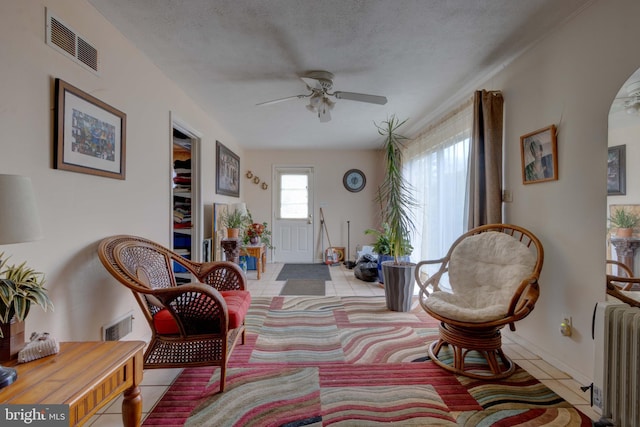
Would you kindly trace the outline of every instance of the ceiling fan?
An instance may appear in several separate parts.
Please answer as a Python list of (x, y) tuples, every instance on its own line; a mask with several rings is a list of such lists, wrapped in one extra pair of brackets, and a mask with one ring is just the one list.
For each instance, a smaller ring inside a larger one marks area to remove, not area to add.
[(351, 92), (333, 91), (333, 74), (327, 71), (311, 71), (300, 77), (310, 93), (291, 96), (264, 102), (257, 104), (259, 106), (263, 106), (270, 105), (290, 100), (298, 99), (309, 98), (309, 104), (305, 107), (310, 111), (317, 114), (321, 122), (327, 122), (331, 120), (330, 111), (336, 102), (329, 98), (342, 99), (383, 105), (387, 103), (387, 98), (383, 96), (374, 95)]

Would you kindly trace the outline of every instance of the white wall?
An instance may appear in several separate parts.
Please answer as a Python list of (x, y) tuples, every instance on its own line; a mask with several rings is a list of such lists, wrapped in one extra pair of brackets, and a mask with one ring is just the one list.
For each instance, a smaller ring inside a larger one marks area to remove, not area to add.
[[(607, 121), (611, 103), (622, 84), (640, 65), (640, 51), (637, 47), (636, 19), (640, 14), (640, 3), (636, 0), (597, 0), (592, 5), (491, 79), (489, 89), (502, 89), (505, 97), (506, 124), (505, 131), (506, 187), (513, 192), (513, 202), (505, 205), (506, 220), (530, 228), (541, 240), (545, 249), (545, 261), (540, 282), (541, 296), (533, 313), (517, 325), (517, 337), (570, 373), (587, 383), (593, 372), (593, 343), (591, 337), (591, 321), (594, 304), (604, 298), (604, 273), (605, 269)], [(521, 179), (519, 136), (551, 124), (558, 125), (559, 181), (523, 186)], [(562, 337), (558, 326), (566, 314), (573, 318), (574, 334), (571, 338)]]
[[(95, 340), (100, 338), (100, 327), (132, 310), (137, 314), (138, 310), (131, 293), (111, 278), (98, 260), (96, 250), (99, 240), (110, 235), (122, 233), (137, 234), (168, 245), (171, 216), (170, 199), (170, 181), (171, 113), (190, 125), (202, 135), (203, 183), (203, 201), (207, 204), (228, 199), (215, 194), (215, 140), (219, 139), (241, 156), (243, 152), (222, 126), (206, 115), (118, 32), (90, 5), (84, 1), (48, 0), (23, 0), (0, 2), (0, 92), (3, 100), (0, 109), (0, 173), (21, 174), (32, 177), (46, 238), (38, 242), (1, 246), (0, 250), (12, 255), (13, 262), (27, 261), (31, 267), (46, 273), (48, 290), (55, 305), (55, 313), (45, 313), (37, 307), (32, 309), (26, 323), (27, 332), (47, 330), (60, 340)], [(54, 78), (60, 78), (126, 113), (127, 122), (126, 181), (52, 169)], [(45, 44), (45, 7), (49, 8), (65, 23), (87, 39), (99, 50), (100, 76), (93, 74)], [(148, 328), (138, 313), (134, 333), (126, 338), (146, 337)]]
[[(314, 170), (314, 204), (315, 228), (314, 237), (317, 249), (315, 257), (318, 261), (323, 259), (319, 242), (320, 234), (319, 208), (322, 207), (332, 246), (347, 248), (348, 240), (350, 250), (344, 253), (355, 260), (357, 245), (372, 244), (372, 237), (363, 235), (366, 228), (378, 228), (380, 208), (374, 202), (377, 188), (383, 178), (381, 158), (379, 150), (342, 150), (338, 152), (323, 150), (247, 150), (242, 183), (248, 208), (251, 212), (254, 220), (272, 222), (274, 207), (272, 203), (274, 184), (272, 173), (272, 165), (312, 166)], [(345, 172), (353, 168), (363, 170), (367, 180), (365, 188), (357, 193), (351, 193), (344, 188), (342, 180)], [(269, 188), (265, 190), (244, 177), (247, 170), (251, 170), (253, 174), (269, 184)], [(372, 139), (379, 138), (376, 128), (372, 125)], [(350, 221), (350, 239), (347, 232), (347, 221)], [(324, 240), (324, 248), (328, 247), (326, 234)]]

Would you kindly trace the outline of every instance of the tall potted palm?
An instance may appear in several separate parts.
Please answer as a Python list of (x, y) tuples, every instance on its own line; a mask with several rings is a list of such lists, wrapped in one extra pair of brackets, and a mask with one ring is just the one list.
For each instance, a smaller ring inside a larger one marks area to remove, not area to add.
[(376, 124), (379, 134), (384, 137), (383, 147), (385, 166), (385, 177), (378, 189), (376, 200), (381, 205), (382, 222), (388, 225), (388, 236), (390, 252), (394, 257), (394, 261), (387, 261), (382, 263), (386, 300), (388, 309), (395, 311), (410, 311), (413, 293), (415, 264), (408, 261), (402, 261), (403, 257), (411, 254), (413, 248), (409, 245), (411, 234), (415, 231), (414, 212), (417, 203), (412, 193), (412, 188), (403, 175), (403, 155), (402, 150), (405, 142), (408, 138), (398, 133), (398, 128), (402, 126), (407, 120), (400, 121), (397, 117), (393, 116), (380, 124)]

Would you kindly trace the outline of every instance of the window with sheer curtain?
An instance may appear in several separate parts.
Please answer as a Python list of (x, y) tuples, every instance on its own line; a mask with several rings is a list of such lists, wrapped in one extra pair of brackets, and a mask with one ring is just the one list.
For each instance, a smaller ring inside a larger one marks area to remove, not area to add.
[(407, 145), (405, 155), (405, 174), (416, 192), (416, 198), (419, 204), (415, 218), (416, 232), (412, 239), (414, 250), (411, 257), (414, 262), (426, 259), (436, 259), (444, 256), (455, 239), (465, 232), (467, 211), (467, 178), (472, 125), (473, 103), (467, 102), (451, 113), (438, 123), (429, 127)]

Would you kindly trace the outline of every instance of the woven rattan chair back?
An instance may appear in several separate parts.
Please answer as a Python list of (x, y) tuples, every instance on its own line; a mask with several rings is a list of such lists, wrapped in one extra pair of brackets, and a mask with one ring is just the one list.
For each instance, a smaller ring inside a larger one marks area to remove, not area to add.
[[(98, 255), (107, 271), (122, 284), (132, 291), (151, 329), (152, 336), (144, 358), (144, 368), (164, 368), (213, 365), (222, 367), (220, 390), (224, 390), (227, 359), (239, 337), (244, 344), (245, 329), (244, 324), (234, 329), (228, 329), (229, 321), (225, 300), (220, 292), (246, 290), (246, 278), (238, 265), (225, 261), (202, 263), (191, 261), (157, 243), (141, 237), (126, 235), (118, 235), (101, 240), (98, 249)], [(178, 331), (174, 333), (161, 333), (156, 330), (154, 316), (162, 310), (169, 312), (177, 325)], [(192, 275), (192, 282), (183, 284), (177, 283), (174, 268), (176, 263)]]

